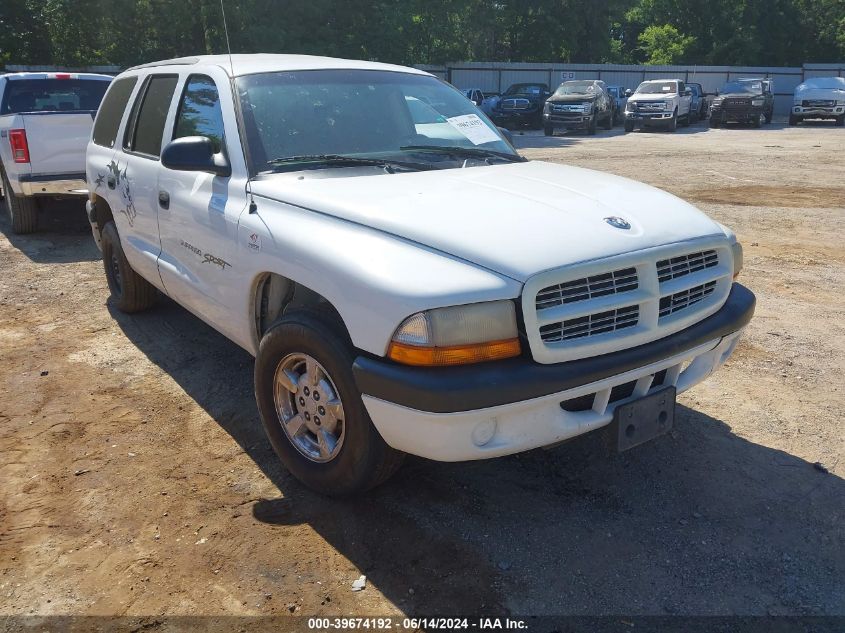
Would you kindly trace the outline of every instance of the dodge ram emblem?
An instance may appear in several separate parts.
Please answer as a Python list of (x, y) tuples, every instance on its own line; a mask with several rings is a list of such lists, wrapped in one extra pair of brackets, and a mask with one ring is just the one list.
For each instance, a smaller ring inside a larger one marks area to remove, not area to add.
[(627, 230), (631, 228), (631, 224), (623, 218), (616, 216), (612, 216), (604, 218), (605, 222), (614, 227), (620, 229)]

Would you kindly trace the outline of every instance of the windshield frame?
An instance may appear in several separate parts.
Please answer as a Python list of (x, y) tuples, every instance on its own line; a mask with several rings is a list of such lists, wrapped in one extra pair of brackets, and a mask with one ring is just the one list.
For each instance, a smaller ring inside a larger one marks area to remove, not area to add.
[[(745, 94), (754, 95), (763, 94), (763, 85), (759, 80), (755, 81), (741, 81), (734, 80), (725, 83), (722, 87), (719, 92), (720, 95), (729, 94)], [(741, 90), (727, 89), (732, 86), (738, 86), (743, 88)], [(752, 86), (759, 85), (759, 90), (757, 90)]]
[[(234, 88), (233, 95), (234, 107), (249, 179), (262, 174), (270, 173), (266, 163), (262, 163), (253, 147), (257, 130), (249, 128), (244, 111), (246, 90), (240, 82), (258, 76), (289, 75), (298, 75), (316, 73), (342, 73), (347, 79), (351, 73), (390, 75), (404, 75), (411, 78), (429, 80), (454, 93), (459, 96), (461, 104), (468, 103), (470, 107), (465, 114), (474, 114), (487, 123), (505, 147), (506, 152), (498, 148), (494, 151), (504, 155), (512, 155), (516, 162), (525, 160), (500, 130), (478, 106), (464, 96), (463, 91), (446, 81), (434, 75), (401, 70), (375, 69), (365, 69), (310, 68), (292, 70), (284, 69), (237, 74), (232, 83)], [(344, 155), (352, 159), (359, 158), (383, 160), (387, 162), (401, 161), (402, 152), (398, 149), (387, 152), (368, 152)], [(478, 150), (490, 149), (479, 145)], [(267, 160), (271, 162), (276, 158), (271, 157)], [(436, 146), (443, 143), (432, 143)], [(463, 146), (455, 145), (456, 149)]]
[[(554, 90), (553, 96), (576, 96), (589, 97), (593, 98), (597, 96), (601, 90), (601, 87), (596, 80), (568, 80), (561, 83), (555, 91)], [(585, 88), (593, 87), (593, 92), (560, 92), (561, 89), (568, 84), (583, 84)]]

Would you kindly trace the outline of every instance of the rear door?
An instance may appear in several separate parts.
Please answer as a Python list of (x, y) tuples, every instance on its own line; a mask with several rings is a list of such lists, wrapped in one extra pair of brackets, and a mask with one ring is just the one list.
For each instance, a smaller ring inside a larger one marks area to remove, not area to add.
[(175, 96), (178, 74), (153, 73), (146, 76), (135, 97), (130, 116), (125, 126), (121, 148), (111, 160), (106, 177), (107, 187), (115, 192), (112, 208), (126, 256), (135, 271), (157, 285), (161, 285), (157, 263), (161, 248), (158, 223), (158, 177), (165, 127)]

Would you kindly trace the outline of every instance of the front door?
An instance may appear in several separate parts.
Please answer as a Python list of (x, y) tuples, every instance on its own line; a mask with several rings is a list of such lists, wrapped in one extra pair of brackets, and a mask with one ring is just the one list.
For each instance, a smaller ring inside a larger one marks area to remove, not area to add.
[[(232, 177), (224, 177), (205, 172), (175, 170), (162, 166), (158, 177), (159, 227), (161, 239), (159, 271), (167, 293), (227, 335), (232, 326), (231, 309), (236, 296), (242, 296), (239, 286), (242, 271), (235, 260), (239, 217), (247, 206), (242, 169), (237, 161), (232, 161), (234, 170)], [(216, 150), (230, 157), (240, 150), (232, 109), (228, 107), (227, 120), (221, 107), (221, 85), (230, 103), (228, 79), (222, 76), (216, 80), (207, 74), (191, 74), (186, 77), (177, 108), (169, 140), (189, 136), (204, 136), (212, 139)]]

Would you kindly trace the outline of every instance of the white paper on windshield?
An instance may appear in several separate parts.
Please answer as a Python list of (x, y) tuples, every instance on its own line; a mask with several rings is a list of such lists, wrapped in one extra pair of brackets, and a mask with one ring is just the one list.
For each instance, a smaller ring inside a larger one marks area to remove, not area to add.
[(464, 135), (471, 142), (476, 145), (500, 140), (496, 133), (492, 130), (475, 114), (469, 114), (448, 118), (447, 122)]

